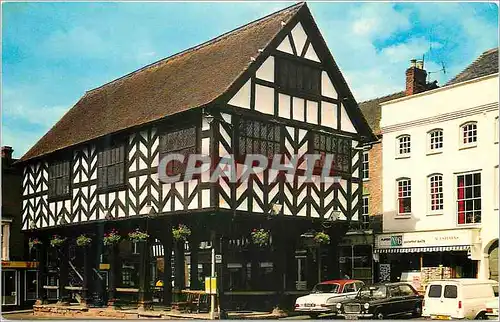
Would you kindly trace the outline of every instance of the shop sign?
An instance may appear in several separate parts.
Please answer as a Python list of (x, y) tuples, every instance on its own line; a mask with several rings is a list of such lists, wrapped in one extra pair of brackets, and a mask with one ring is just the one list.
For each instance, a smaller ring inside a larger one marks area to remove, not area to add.
[(446, 246), (465, 245), (473, 245), (473, 240), (474, 232), (471, 228), (466, 230), (449, 230), (439, 231), (417, 232), (412, 232), (396, 234), (384, 234), (377, 236), (376, 243), (376, 248), (394, 248), (403, 247), (407, 248), (418, 247)]
[(35, 268), (38, 266), (38, 262), (34, 262), (16, 261), (2, 261), (2, 268)]

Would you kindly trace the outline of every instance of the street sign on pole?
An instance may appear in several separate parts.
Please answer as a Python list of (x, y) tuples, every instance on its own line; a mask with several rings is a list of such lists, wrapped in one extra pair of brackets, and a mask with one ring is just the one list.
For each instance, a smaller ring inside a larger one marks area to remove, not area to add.
[(210, 278), (212, 277), (205, 277), (205, 293), (208, 294), (216, 294), (216, 277)]
[(220, 254), (216, 254), (215, 256), (216, 264), (221, 264), (222, 262), (222, 255)]

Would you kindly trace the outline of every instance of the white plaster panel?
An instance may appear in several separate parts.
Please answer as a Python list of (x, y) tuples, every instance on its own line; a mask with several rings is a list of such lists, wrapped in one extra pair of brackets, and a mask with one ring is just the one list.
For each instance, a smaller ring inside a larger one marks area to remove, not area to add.
[(307, 115), (306, 122), (314, 124), (318, 124), (318, 103), (314, 101), (307, 101), (307, 112), (306, 110)]
[(202, 208), (205, 208), (210, 207), (210, 190), (208, 189), (203, 189), (201, 193), (202, 193)]
[(310, 60), (317, 61), (315, 62), (320, 62), (320, 60), (317, 55), (313, 47), (312, 48), (312, 44), (310, 44), (308, 48), (304, 57)]
[(273, 56), (269, 56), (259, 68), (256, 73), (256, 77), (260, 79), (265, 80), (270, 82), (274, 82), (274, 58)]
[(290, 110), (290, 96), (283, 94), (279, 94), (278, 111), (278, 116), (281, 117), (288, 119), (291, 119)]
[(322, 74), (322, 87), (321, 91), (322, 95), (328, 97), (336, 99), (338, 98), (338, 95), (334, 87), (332, 82), (327, 73), (328, 72), (323, 71)]
[(274, 89), (270, 87), (260, 85), (256, 85), (255, 101), (255, 110), (263, 113), (268, 114), (274, 115)]
[(231, 99), (229, 102), (229, 104), (240, 107), (245, 108), (250, 108), (250, 100), (251, 84), (250, 80), (248, 80)]
[(301, 121), (305, 121), (304, 108), (304, 99), (293, 97), (293, 119), (296, 120)]
[(301, 54), (307, 39), (307, 36), (300, 22), (292, 29), (292, 35), (296, 50), (297, 50), (297, 54), (300, 55)]
[(284, 38), (284, 39), (277, 48), (277, 50), (291, 54), (293, 54), (293, 50), (290, 42), (288, 36)]
[(210, 138), (203, 138), (202, 141), (201, 153), (204, 155), (210, 155)]
[(332, 128), (337, 129), (337, 106), (331, 103), (325, 102), (323, 100), (321, 110), (322, 113), (321, 116), (321, 125), (327, 126)]
[(351, 121), (351, 120), (348, 114), (344, 105), (342, 103), (341, 105), (341, 130), (348, 132), (355, 133), (356, 133), (356, 129), (355, 128)]

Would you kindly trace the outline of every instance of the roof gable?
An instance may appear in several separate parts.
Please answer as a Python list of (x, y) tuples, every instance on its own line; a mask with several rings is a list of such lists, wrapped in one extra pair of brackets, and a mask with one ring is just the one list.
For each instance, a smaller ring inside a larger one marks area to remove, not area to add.
[[(306, 100), (305, 104), (299, 97), (296, 102), (304, 106), (305, 112), (300, 110), (299, 114), (305, 114), (304, 118), (296, 119), (288, 114), (282, 116), (280, 108), (281, 101), (278, 102), (278, 111), (274, 111), (273, 87), (255, 85), (251, 78), (256, 78), (269, 83), (274, 83), (275, 52), (281, 52), (310, 63), (320, 65), (323, 70), (321, 77), (321, 95), (341, 102), (339, 111), (330, 103), (322, 104), (321, 113), (334, 121), (335, 125), (324, 123), (320, 124), (345, 132), (356, 133), (366, 141), (373, 141), (375, 138), (335, 61), (330, 52), (307, 6), (303, 6), (300, 11), (294, 16), (277, 36), (269, 44), (266, 49), (261, 49), (263, 54), (256, 58), (255, 64), (248, 68), (245, 72), (226, 94), (222, 102), (242, 108), (251, 109), (264, 113), (297, 120), (311, 123), (307, 120), (309, 103), (317, 104), (313, 101)], [(251, 95), (255, 95), (255, 101), (259, 96), (268, 98), (252, 105), (252, 99)], [(341, 120), (341, 126), (337, 127), (336, 122), (338, 116)], [(331, 109), (323, 109), (326, 105), (331, 105)], [(297, 106), (293, 102), (293, 109)], [(316, 119), (312, 123), (316, 124)]]
[(226, 92), (231, 86), (251, 65), (252, 61), (260, 55), (259, 49), (265, 48), (283, 28), (282, 23), (290, 21), (305, 4), (301, 3), (284, 9), (234, 30), (200, 45), (159, 61), (86, 93), (19, 161), (24, 161), (68, 147), (83, 143), (116, 132), (155, 121), (184, 111), (209, 104)]

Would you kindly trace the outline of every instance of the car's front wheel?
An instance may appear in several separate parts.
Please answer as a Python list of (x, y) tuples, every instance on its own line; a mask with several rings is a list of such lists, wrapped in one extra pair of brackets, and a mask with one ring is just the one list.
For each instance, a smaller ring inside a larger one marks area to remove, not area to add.
[(374, 314), (374, 318), (380, 320), (384, 320), (385, 318), (385, 314), (384, 316), (383, 312), (379, 311), (376, 311)]

